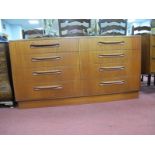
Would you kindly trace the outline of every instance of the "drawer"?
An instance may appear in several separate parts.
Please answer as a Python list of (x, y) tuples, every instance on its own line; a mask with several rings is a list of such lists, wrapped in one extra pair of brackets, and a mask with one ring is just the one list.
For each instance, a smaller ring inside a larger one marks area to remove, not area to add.
[(50, 53), (36, 54), (32, 54), (26, 55), (22, 54), (17, 57), (13, 57), (15, 58), (12, 60), (13, 65), (14, 63), (14, 68), (27, 68), (48, 67), (65, 66), (69, 66), (78, 65), (79, 63), (79, 56), (78, 52), (67, 53), (61, 53), (55, 52), (57, 53)]
[(140, 80), (139, 76), (134, 76), (136, 77), (130, 77), (126, 78), (121, 77), (116, 79), (117, 80), (108, 79), (110, 80), (102, 80), (98, 79), (88, 80), (83, 80), (83, 86), (84, 94), (87, 95), (99, 95), (106, 94), (123, 93), (132, 91), (136, 91), (139, 90), (140, 86)]
[[(15, 83), (15, 92), (16, 100), (19, 101), (37, 100), (46, 99), (51, 99), (64, 98), (80, 96), (80, 80), (75, 80), (77, 81), (70, 81), (48, 82), (41, 82), (38, 84), (32, 83), (28, 83), (24, 85), (19, 85)], [(24, 81), (23, 82), (24, 84)]]
[(154, 60), (155, 58), (155, 45), (152, 45), (151, 48), (151, 52), (150, 50), (151, 56)]
[(150, 37), (151, 41), (151, 46), (155, 46), (155, 35), (151, 35)]
[(35, 40), (27, 41), (15, 42), (11, 42), (11, 46), (13, 44), (15, 46), (17, 54), (18, 53), (26, 54), (33, 53), (43, 53), (60, 52), (71, 52), (78, 51), (79, 47), (78, 46), (78, 40), (73, 38), (67, 38), (63, 39), (57, 39), (41, 40)]
[(86, 52), (81, 52), (80, 54), (82, 63), (85, 64), (110, 64), (115, 63), (115, 65), (122, 65), (128, 61), (128, 55), (129, 51), (121, 50), (113, 50), (111, 51), (105, 51), (107, 52), (102, 51)]
[(151, 73), (155, 73), (155, 59), (151, 59), (150, 64), (151, 68), (150, 66), (150, 71)]
[[(63, 81), (76, 80), (80, 79), (79, 67), (77, 66), (75, 67), (50, 67), (32, 68), (26, 69), (26, 68), (22, 70), (20, 69), (16, 69), (16, 73), (17, 73), (14, 78), (14, 80), (16, 80), (18, 84), (20, 84), (24, 85), (23, 82), (27, 84), (27, 83), (36, 84), (47, 82), (54, 82)], [(22, 78), (21, 76), (22, 74)]]
[(100, 65), (96, 64), (96, 65), (94, 64), (89, 67), (87, 66), (83, 66), (81, 74), (81, 79), (99, 79), (104, 80), (102, 79), (106, 80), (109, 79), (113, 78), (111, 79), (116, 79), (121, 77), (125, 77), (129, 76), (131, 72), (129, 67), (126, 65), (119, 66), (115, 65)]
[(140, 37), (134, 37), (130, 38), (124, 37), (100, 37), (96, 38), (90, 38), (84, 39), (86, 38), (80, 39), (80, 51), (97, 51), (108, 50), (125, 49), (140, 49)]
[(83, 65), (90, 64), (99, 64), (106, 65), (111, 64), (121, 66), (128, 63), (130, 64), (131, 62), (129, 61), (135, 62), (133, 61), (137, 61), (137, 57), (139, 61), (140, 55), (140, 50), (112, 50), (110, 51), (105, 51), (107, 52), (102, 51), (90, 52), (80, 52), (80, 54), (81, 60)]

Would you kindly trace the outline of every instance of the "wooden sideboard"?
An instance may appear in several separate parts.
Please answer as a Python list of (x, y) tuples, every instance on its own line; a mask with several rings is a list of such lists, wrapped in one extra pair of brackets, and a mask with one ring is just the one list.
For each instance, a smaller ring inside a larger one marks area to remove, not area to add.
[(35, 107), (52, 106), (70, 104), (76, 104), (100, 102), (133, 98), (138, 97), (138, 92), (140, 87), (141, 53), (141, 36), (112, 36), (110, 37), (64, 37), (43, 39), (25, 40), (14, 41), (10, 42), (10, 53), (14, 88), (16, 101), (17, 101), (20, 108), (28, 108)]
[[(141, 44), (142, 48), (141, 46), (142, 52), (142, 68), (141, 66), (142, 72), (141, 70), (142, 74), (147, 74), (148, 76), (148, 85), (150, 85), (151, 79), (151, 74), (155, 74), (155, 35), (151, 35), (149, 34), (147, 35), (143, 35), (141, 36), (142, 40)], [(154, 79), (154, 83), (155, 85), (155, 81)]]

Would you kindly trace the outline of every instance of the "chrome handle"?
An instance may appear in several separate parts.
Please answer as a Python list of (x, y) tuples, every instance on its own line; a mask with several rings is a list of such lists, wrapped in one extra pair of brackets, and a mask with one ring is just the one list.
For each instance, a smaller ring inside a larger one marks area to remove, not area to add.
[(116, 85), (124, 84), (126, 82), (123, 80), (119, 80), (121, 81), (111, 81), (101, 82), (100, 84), (101, 86), (106, 85), (111, 85), (118, 84)]
[(57, 56), (53, 56), (49, 57), (34, 57), (33, 56), (32, 61), (37, 61), (50, 60), (58, 60), (62, 58), (63, 57)]
[(122, 57), (126, 56), (122, 53), (117, 53), (113, 54), (102, 54), (98, 55), (99, 58), (110, 57)]
[(61, 74), (63, 72), (60, 70), (49, 70), (47, 71), (35, 71), (31, 74), (36, 75), (40, 75), (53, 74)]
[(103, 42), (101, 41), (97, 43), (100, 45), (104, 45), (102, 44), (107, 45), (108, 45), (111, 44), (109, 45), (116, 44), (124, 44), (126, 42), (122, 41), (111, 41), (113, 42), (109, 41)]
[(60, 47), (60, 44), (59, 43), (51, 44), (38, 44), (32, 43), (30, 46), (30, 48), (49, 48)]
[(126, 68), (123, 66), (114, 66), (112, 67), (101, 67), (100, 66), (99, 71), (108, 70), (122, 70)]
[(35, 91), (44, 90), (50, 89), (54, 90), (58, 90), (64, 88), (60, 85), (54, 85), (50, 86), (37, 86), (33, 88)]

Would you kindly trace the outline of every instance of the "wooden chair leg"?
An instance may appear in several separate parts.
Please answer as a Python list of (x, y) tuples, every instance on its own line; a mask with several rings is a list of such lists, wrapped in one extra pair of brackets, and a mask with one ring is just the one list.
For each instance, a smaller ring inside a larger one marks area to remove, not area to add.
[(142, 83), (144, 79), (144, 75), (142, 73), (141, 78)]
[(151, 74), (148, 74), (148, 78), (147, 85), (150, 86), (151, 82)]

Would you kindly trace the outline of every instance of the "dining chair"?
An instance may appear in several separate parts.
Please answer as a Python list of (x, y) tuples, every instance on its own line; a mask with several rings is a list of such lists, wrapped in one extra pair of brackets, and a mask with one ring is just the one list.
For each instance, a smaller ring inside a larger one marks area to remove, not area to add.
[(90, 28), (91, 24), (91, 20), (89, 19), (58, 19), (59, 27), (59, 34), (61, 37), (72, 36), (83, 36), (88, 35), (87, 30)]
[(127, 19), (99, 19), (99, 25), (100, 31), (100, 35), (109, 36), (122, 35), (126, 35), (127, 33)]

